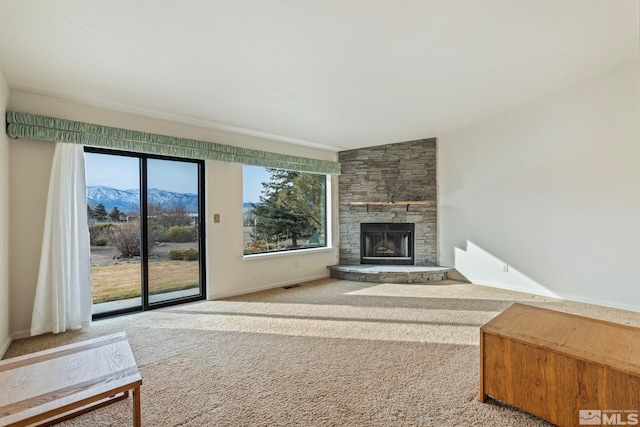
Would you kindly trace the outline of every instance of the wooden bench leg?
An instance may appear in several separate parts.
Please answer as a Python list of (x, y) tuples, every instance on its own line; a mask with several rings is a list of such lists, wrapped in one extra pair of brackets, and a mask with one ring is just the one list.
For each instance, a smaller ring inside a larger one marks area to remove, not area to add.
[(140, 392), (140, 387), (133, 388), (133, 423), (134, 427), (141, 427), (141, 415)]

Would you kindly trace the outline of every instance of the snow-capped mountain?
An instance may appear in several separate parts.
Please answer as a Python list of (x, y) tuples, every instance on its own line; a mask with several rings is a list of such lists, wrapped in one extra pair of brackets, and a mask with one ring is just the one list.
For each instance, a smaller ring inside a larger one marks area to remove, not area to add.
[[(116, 205), (121, 212), (138, 212), (140, 205), (140, 193), (139, 189), (135, 189), (121, 190), (104, 186), (87, 186), (87, 202), (90, 206), (94, 207), (99, 204), (103, 204), (108, 212)], [(148, 190), (149, 201), (167, 208), (178, 206), (186, 206), (189, 213), (196, 213), (198, 209), (198, 195), (190, 193), (179, 193), (161, 190), (153, 188)]]

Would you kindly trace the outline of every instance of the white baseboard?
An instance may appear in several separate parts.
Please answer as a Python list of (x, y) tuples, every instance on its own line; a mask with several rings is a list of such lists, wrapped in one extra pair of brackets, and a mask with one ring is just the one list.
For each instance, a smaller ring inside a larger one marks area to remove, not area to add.
[(31, 336), (31, 334), (30, 330), (26, 330), (22, 331), (19, 331), (12, 334), (12, 340), (27, 338)]
[(238, 296), (266, 290), (273, 289), (285, 286), (296, 284), (301, 284), (305, 282), (322, 279), (329, 278), (329, 273), (321, 275), (313, 276), (282, 282), (258, 286), (240, 291), (236, 291), (221, 293), (217, 293), (209, 296), (208, 299), (210, 300), (214, 300)]
[(472, 284), (517, 292), (554, 298), (561, 300), (565, 300), (588, 304), (635, 312), (640, 312), (640, 308), (638, 306), (621, 304), (614, 302), (598, 300), (595, 300), (574, 295), (559, 295), (549, 291), (548, 292), (542, 291), (536, 292), (530, 289), (514, 286), (510, 286), (502, 284), (483, 281), (477, 281), (470, 279)]
[(2, 359), (6, 353), (13, 341), (18, 340), (16, 339), (26, 338), (30, 336), (30, 331), (20, 331), (10, 335), (6, 340), (0, 347), (0, 359)]
[(548, 297), (560, 299), (566, 299), (550, 291), (535, 291), (529, 288), (509, 285), (487, 281), (480, 280), (476, 280), (472, 278), (469, 278), (470, 282), (471, 283), (476, 285), (490, 287), (505, 290), (519, 292), (528, 294)]
[(640, 312), (640, 308), (636, 305), (618, 304), (620, 303), (598, 300), (593, 300), (579, 296), (571, 295), (562, 298), (569, 300), (577, 302), (595, 305), (607, 307), (617, 309), (628, 311), (636, 312)]
[(6, 353), (13, 340), (11, 335), (10, 335), (0, 348), (0, 359), (2, 359)]

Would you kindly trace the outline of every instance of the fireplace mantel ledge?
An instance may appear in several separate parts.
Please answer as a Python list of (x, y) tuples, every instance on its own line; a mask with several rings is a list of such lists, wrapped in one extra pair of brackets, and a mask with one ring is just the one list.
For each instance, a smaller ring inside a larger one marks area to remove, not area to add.
[(430, 201), (422, 200), (420, 201), (375, 201), (371, 202), (361, 201), (340, 201), (339, 204), (344, 205), (434, 205), (437, 203), (434, 201)]

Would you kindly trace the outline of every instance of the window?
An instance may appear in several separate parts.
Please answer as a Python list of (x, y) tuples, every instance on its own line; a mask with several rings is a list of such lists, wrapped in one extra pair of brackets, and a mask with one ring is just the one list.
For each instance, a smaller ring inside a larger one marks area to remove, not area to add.
[(149, 309), (204, 298), (204, 254), (203, 191), (204, 161), (181, 159), (92, 148), (86, 147), (85, 160), (87, 184), (87, 212), (89, 223), (91, 246), (93, 317), (98, 317), (132, 311)]
[(244, 255), (263, 253), (307, 249), (327, 246), (327, 207), (326, 199), (327, 179), (326, 175), (244, 165), (243, 170), (243, 189)]

